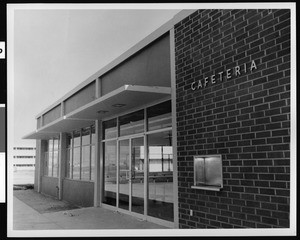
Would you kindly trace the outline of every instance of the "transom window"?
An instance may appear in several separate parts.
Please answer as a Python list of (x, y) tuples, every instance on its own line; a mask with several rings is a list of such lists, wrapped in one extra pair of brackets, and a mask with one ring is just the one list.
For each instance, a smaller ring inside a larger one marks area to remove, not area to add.
[[(103, 138), (104, 140), (136, 134), (145, 132), (145, 113), (144, 109), (141, 110), (137, 111), (112, 119), (103, 122)], [(147, 131), (153, 131), (170, 127), (172, 126), (171, 109), (171, 101), (169, 100), (167, 101), (147, 108), (146, 110), (147, 120), (146, 118)]]

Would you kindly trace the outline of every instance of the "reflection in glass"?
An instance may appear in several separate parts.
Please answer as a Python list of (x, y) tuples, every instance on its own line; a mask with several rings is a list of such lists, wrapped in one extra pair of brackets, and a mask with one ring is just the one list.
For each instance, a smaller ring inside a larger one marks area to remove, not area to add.
[(142, 138), (134, 138), (136, 139), (132, 139), (132, 146), (131, 151), (132, 159), (131, 157), (132, 165), (132, 174), (131, 178), (132, 184), (132, 211), (135, 212), (142, 214), (144, 213), (144, 158), (145, 160), (144, 153), (144, 139)]
[(148, 135), (148, 144), (149, 166), (149, 176), (148, 181), (149, 185), (148, 206), (148, 214), (154, 217), (159, 218), (170, 221), (173, 221), (174, 216), (173, 207), (173, 163), (172, 142), (172, 138), (171, 131), (164, 132), (158, 133)]
[(95, 144), (96, 143), (96, 139), (95, 126), (93, 126), (95, 125), (91, 126), (91, 133), (92, 137), (91, 135), (91, 140), (92, 142), (90, 143)]
[(104, 143), (104, 165), (105, 169), (104, 174), (104, 197), (103, 202), (109, 205), (117, 206), (116, 205), (116, 182), (117, 164), (117, 146), (116, 141), (110, 141)]
[(59, 149), (59, 139), (54, 139), (53, 142), (53, 147), (54, 151)]
[(73, 144), (72, 137), (72, 135), (71, 134), (67, 134), (67, 148), (71, 148)]
[(129, 210), (129, 189), (130, 169), (129, 140), (127, 139), (128, 140), (123, 140), (119, 142), (119, 155), (120, 153), (119, 160), (119, 207), (123, 209)]
[(95, 145), (92, 145), (91, 148), (91, 170), (90, 175), (91, 175), (90, 179), (93, 181), (95, 180), (94, 175), (95, 177)]
[(90, 128), (84, 128), (86, 129), (82, 129), (82, 143), (83, 147), (85, 145), (89, 145), (90, 143), (90, 137), (91, 139), (90, 134)]
[(80, 147), (77, 147), (73, 149), (73, 179), (80, 179)]
[(133, 134), (140, 133), (144, 131), (144, 110), (139, 110), (141, 111), (136, 111), (136, 112), (125, 115), (119, 118), (120, 124), (120, 136), (123, 136)]
[(44, 175), (47, 176), (48, 174), (48, 169), (49, 161), (48, 156), (49, 158), (48, 153), (49, 152), (45, 152), (44, 157)]
[(72, 178), (72, 148), (68, 148), (67, 151), (67, 168), (66, 170), (67, 174), (67, 178)]
[(90, 147), (89, 145), (87, 146), (82, 146), (82, 157), (81, 174), (81, 179), (84, 180), (90, 180)]
[(171, 111), (171, 100), (164, 102), (148, 108), (147, 111), (148, 131), (170, 127), (172, 126)]
[(116, 119), (112, 119), (108, 121), (103, 122), (103, 139), (109, 139), (117, 137), (117, 119), (115, 118)]
[(51, 176), (52, 176), (53, 164), (53, 153), (51, 148), (51, 151), (48, 152), (48, 174), (46, 175)]
[(57, 150), (53, 152), (53, 175), (51, 176), (56, 177), (58, 176), (58, 166), (59, 158), (59, 154), (58, 150)]
[(76, 131), (75, 133), (74, 131), (73, 138), (74, 136), (73, 141), (74, 147), (80, 146), (81, 143), (80, 138), (81, 140), (80, 135), (80, 131)]
[(222, 167), (221, 156), (197, 156), (199, 157), (195, 157), (194, 161), (195, 175), (195, 185), (198, 186), (215, 186), (222, 187)]

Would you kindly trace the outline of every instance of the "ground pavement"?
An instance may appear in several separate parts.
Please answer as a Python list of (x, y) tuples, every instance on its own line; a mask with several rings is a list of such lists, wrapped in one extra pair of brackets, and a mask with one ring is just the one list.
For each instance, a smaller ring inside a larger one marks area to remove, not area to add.
[(131, 216), (102, 208), (96, 208), (92, 207), (88, 208), (80, 208), (61, 201), (59, 201), (53, 198), (42, 195), (30, 189), (28, 190), (18, 190), (14, 191), (13, 206), (13, 230), (30, 230), (73, 229), (164, 229), (165, 227), (149, 222), (141, 220)]

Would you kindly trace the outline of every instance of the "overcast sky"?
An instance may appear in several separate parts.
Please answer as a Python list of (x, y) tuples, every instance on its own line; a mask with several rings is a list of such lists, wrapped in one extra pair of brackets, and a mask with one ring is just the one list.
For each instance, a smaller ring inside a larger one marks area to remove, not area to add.
[(14, 146), (35, 146), (35, 141), (20, 139), (25, 135), (35, 130), (36, 126), (35, 116), (87, 78), (116, 58), (173, 17), (180, 9), (171, 10), (165, 9), (152, 10), (148, 9), (139, 10), (135, 9), (127, 10), (123, 9), (115, 10), (99, 9), (59, 10), (55, 9), (41, 10), (26, 9), (26, 10), (14, 10), (14, 87), (13, 91), (14, 97)]

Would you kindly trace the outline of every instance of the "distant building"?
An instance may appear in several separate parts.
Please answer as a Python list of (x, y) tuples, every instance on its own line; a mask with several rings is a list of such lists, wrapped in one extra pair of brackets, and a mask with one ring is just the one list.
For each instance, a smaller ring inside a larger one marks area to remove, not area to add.
[(35, 161), (36, 149), (35, 147), (14, 147), (13, 150), (13, 161), (14, 171), (19, 170), (27, 170), (34, 169), (35, 165)]

